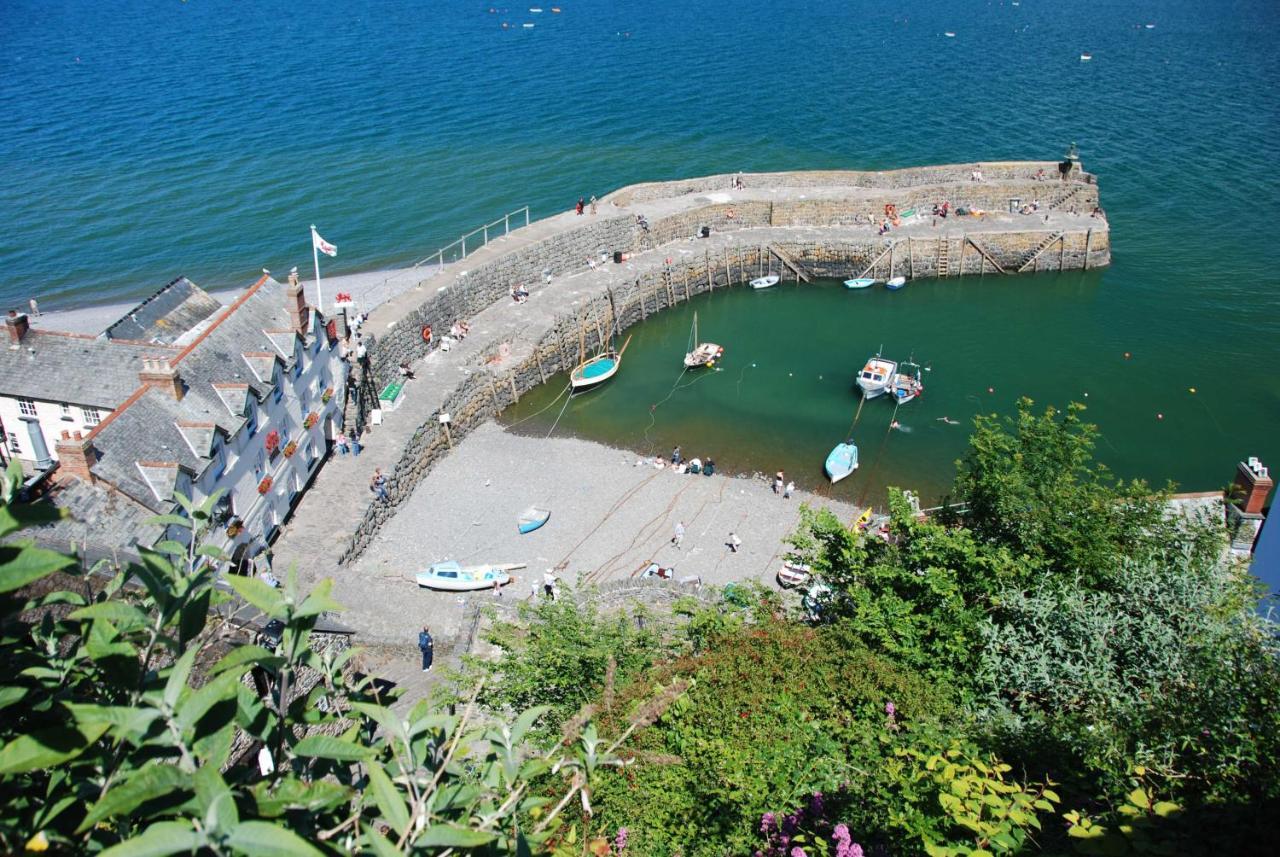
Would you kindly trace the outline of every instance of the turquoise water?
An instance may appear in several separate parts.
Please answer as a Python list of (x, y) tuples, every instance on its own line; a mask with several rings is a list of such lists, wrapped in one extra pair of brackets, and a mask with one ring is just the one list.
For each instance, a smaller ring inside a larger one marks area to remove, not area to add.
[[(850, 372), (877, 345), (934, 362), (925, 399), (907, 406), (911, 427), (877, 458), (876, 440), (864, 441), (860, 480), (873, 471), (905, 483), (943, 484), (965, 431), (931, 419), (1009, 407), (1019, 392), (1060, 403), (1089, 391), (1090, 414), (1107, 432), (1104, 453), (1120, 472), (1202, 488), (1222, 485), (1240, 456), (1255, 453), (1280, 466), (1280, 244), (1274, 237), (1280, 211), (1280, 6), (1273, 1), (1022, 0), (1021, 4), (939, 0), (906, 3), (733, 0), (565, 3), (563, 14), (489, 13), (487, 3), (358, 2), (6, 0), (0, 7), (0, 168), (0, 290), (9, 303), (37, 296), (45, 308), (142, 296), (182, 273), (209, 287), (244, 285), (262, 268), (310, 267), (309, 223), (341, 249), (326, 271), (365, 271), (422, 257), (471, 228), (526, 203), (537, 218), (628, 183), (728, 171), (841, 167), (884, 168), (937, 162), (1056, 157), (1072, 139), (1100, 179), (1113, 230), (1114, 265), (1094, 274), (912, 285), (896, 295), (829, 288), (718, 296), (703, 323), (745, 326), (718, 338), (731, 349), (723, 371), (689, 392), (718, 396), (732, 419), (704, 417), (707, 435), (665, 410), (657, 429), (664, 444), (676, 436), (750, 465), (764, 443), (813, 475), (851, 418)], [(606, 391), (629, 422), (642, 424), (673, 378), (670, 350), (690, 322), (677, 314), (639, 330), (621, 375)], [(798, 320), (764, 330), (793, 360), (772, 353), (742, 379), (743, 398), (724, 381), (755, 348), (740, 344), (760, 323), (748, 298), (775, 302)], [(861, 421), (872, 438), (887, 425), (886, 402), (871, 402)], [(660, 362), (634, 400), (620, 401), (648, 359)], [(604, 436), (592, 419), (570, 429)]]

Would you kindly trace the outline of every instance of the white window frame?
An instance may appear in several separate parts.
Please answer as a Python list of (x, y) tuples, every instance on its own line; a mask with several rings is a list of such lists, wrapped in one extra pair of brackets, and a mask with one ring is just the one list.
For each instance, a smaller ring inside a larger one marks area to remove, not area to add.
[(91, 427), (95, 427), (100, 424), (102, 417), (100, 409), (89, 407), (81, 407), (81, 413), (84, 425)]
[(24, 416), (37, 416), (37, 410), (35, 401), (33, 399), (24, 397), (17, 397), (17, 400), (20, 414)]

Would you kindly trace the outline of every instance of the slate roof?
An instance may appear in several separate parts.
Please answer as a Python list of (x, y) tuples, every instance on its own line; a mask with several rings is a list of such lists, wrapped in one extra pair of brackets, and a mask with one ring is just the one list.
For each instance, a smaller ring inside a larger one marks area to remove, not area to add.
[(178, 351), (172, 347), (133, 342), (115, 341), (75, 334), (31, 329), (16, 347), (0, 347), (0, 394), (113, 409), (126, 400), (140, 385), (138, 374), (142, 368), (142, 358), (150, 356), (174, 356)]
[(106, 329), (105, 336), (110, 339), (119, 339), (166, 344), (173, 344), (223, 308), (222, 304), (185, 277), (179, 277), (142, 302), (122, 318)]
[(164, 534), (164, 528), (147, 522), (155, 514), (123, 493), (71, 478), (58, 480), (47, 497), (56, 505), (66, 510), (69, 515), (55, 523), (26, 530), (22, 534), (49, 548), (66, 551), (73, 544), (92, 559), (114, 555), (122, 551), (134, 559), (139, 545), (151, 546)]
[[(264, 383), (246, 361), (246, 354), (262, 353), (274, 365), (276, 358), (270, 348), (284, 342), (283, 328), (292, 342), (296, 339), (285, 307), (285, 285), (265, 276), (228, 307), (224, 308), (185, 348), (168, 358), (184, 383), (185, 393), (181, 401), (155, 389), (146, 389), (125, 407), (113, 412), (90, 435), (99, 457), (93, 473), (154, 512), (168, 511), (179, 469), (197, 479), (210, 463), (214, 433), (233, 436), (244, 423), (249, 396), (261, 401), (271, 389), (270, 374)], [(286, 366), (296, 359), (297, 351), (290, 344)]]

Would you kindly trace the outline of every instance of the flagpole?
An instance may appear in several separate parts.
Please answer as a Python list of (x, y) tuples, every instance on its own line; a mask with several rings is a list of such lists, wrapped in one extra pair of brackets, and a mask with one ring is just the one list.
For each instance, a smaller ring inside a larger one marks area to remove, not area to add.
[(311, 229), (313, 248), (313, 255), (315, 276), (317, 292), (317, 310), (323, 313), (323, 302), (320, 281), (320, 276), (318, 262), (318, 244), (316, 228), (313, 223)]

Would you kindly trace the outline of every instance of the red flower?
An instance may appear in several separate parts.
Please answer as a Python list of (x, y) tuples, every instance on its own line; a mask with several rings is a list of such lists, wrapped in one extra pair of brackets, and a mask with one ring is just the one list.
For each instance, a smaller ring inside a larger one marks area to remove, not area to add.
[(273, 454), (279, 447), (280, 443), (280, 436), (278, 431), (272, 430), (265, 435), (264, 444), (266, 450), (269, 454)]
[(270, 491), (273, 484), (273, 479), (269, 476), (262, 479), (258, 486), (258, 490), (259, 494), (264, 495)]

